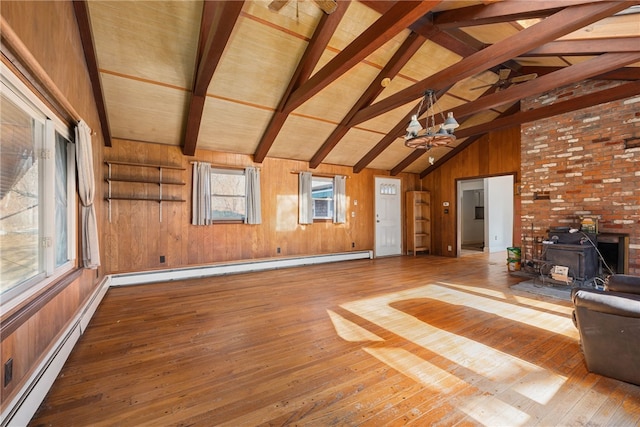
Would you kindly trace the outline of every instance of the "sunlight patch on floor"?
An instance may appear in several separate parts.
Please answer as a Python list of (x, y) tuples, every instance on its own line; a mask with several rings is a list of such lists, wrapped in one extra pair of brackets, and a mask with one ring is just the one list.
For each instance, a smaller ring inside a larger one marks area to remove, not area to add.
[(460, 291), (435, 284), (420, 288), (416, 288), (416, 293), (420, 294), (420, 298), (429, 298), (434, 299), (451, 304), (461, 304), (462, 300), (465, 306), (491, 314), (518, 322), (572, 338), (578, 339), (578, 332), (569, 317), (557, 315), (527, 307), (520, 306), (507, 302), (502, 302), (476, 295), (474, 289), (473, 293)]
[(520, 426), (527, 425), (530, 419), (530, 415), (505, 402), (490, 396), (471, 397), (462, 402), (456, 407), (482, 424), (488, 426)]
[(562, 376), (537, 371), (539, 372), (530, 372), (526, 377), (522, 379), (516, 384), (510, 388), (527, 397), (542, 405), (549, 403), (565, 382), (566, 378)]
[(330, 310), (327, 311), (337, 333), (340, 337), (346, 341), (351, 342), (384, 341), (384, 339), (369, 331), (350, 321)]
[(548, 403), (566, 381), (566, 378), (529, 362), (468, 338), (435, 327), (391, 306), (394, 303), (407, 300), (434, 299), (453, 305), (462, 305), (560, 334), (570, 335), (563, 324), (571, 321), (563, 317), (449, 288), (433, 284), (342, 304), (341, 307), (411, 342), (454, 362), (458, 367), (439, 367), (406, 350), (387, 348), (364, 348), (367, 352), (397, 370), (423, 384), (432, 384), (435, 378), (457, 376), (459, 380), (478, 388), (484, 394), (476, 404), (467, 402), (463, 409), (470, 416), (479, 420), (491, 419), (493, 413), (503, 424), (507, 419), (510, 425), (523, 425), (530, 417), (507, 401), (514, 399), (525, 406)]
[(560, 305), (553, 303), (511, 294), (508, 295), (503, 292), (491, 289), (481, 288), (448, 282), (437, 282), (450, 287), (454, 287), (468, 292), (486, 295), (490, 297), (502, 299), (507, 301), (514, 300), (521, 304), (548, 311), (553, 311), (561, 314), (570, 315), (573, 309), (572, 307)]
[(390, 304), (408, 299), (423, 298), (435, 298), (449, 302), (442, 292), (438, 295), (434, 286), (419, 288), (420, 291), (404, 291), (394, 294), (388, 294), (380, 297), (362, 300), (345, 304), (342, 307), (424, 348), (437, 353), (462, 366), (489, 379), (502, 382), (506, 381), (510, 378), (522, 377), (529, 371), (543, 369), (535, 365), (490, 347), (481, 343), (432, 326), (406, 313), (391, 307)]
[[(467, 384), (455, 376), (407, 350), (399, 348), (372, 348), (364, 347), (365, 351), (384, 363), (407, 376), (420, 383), (425, 387), (439, 393), (446, 392), (443, 388), (447, 388), (456, 389)], [(444, 378), (446, 381), (447, 385), (443, 387)]]

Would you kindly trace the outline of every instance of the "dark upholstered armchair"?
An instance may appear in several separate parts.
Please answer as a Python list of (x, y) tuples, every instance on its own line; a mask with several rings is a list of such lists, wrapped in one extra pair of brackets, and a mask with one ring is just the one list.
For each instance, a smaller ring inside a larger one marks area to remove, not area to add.
[(635, 384), (640, 386), (640, 277), (620, 274), (609, 277), (604, 290), (574, 288), (572, 295), (574, 306), (573, 319), (580, 334), (582, 350), (586, 361), (587, 369), (591, 372)]

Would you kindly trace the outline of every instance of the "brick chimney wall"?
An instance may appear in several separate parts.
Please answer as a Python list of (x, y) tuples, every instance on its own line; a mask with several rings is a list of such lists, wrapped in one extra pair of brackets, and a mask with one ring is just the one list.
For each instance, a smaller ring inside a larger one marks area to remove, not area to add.
[[(523, 256), (532, 260), (533, 239), (539, 236), (546, 237), (549, 227), (560, 226), (580, 227), (580, 216), (596, 216), (599, 232), (623, 233), (629, 235), (629, 273), (640, 275), (640, 148), (629, 148), (640, 143), (640, 97), (637, 96), (522, 125), (521, 180), (521, 212)], [(615, 86), (617, 82), (590, 80), (555, 90), (537, 98), (531, 98), (522, 102), (522, 110), (529, 110)]]

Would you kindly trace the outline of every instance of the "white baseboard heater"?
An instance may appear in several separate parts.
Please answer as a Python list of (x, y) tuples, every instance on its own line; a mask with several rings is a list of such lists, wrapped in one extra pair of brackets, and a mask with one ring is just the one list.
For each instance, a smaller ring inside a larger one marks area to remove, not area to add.
[(362, 259), (373, 259), (373, 251), (354, 251), (349, 252), (286, 258), (274, 258), (237, 262), (223, 263), (194, 267), (119, 274), (111, 275), (111, 286), (122, 286), (181, 280), (231, 274), (251, 272), (333, 262)]
[(22, 388), (7, 406), (0, 417), (0, 423), (1, 427), (10, 426), (26, 426), (32, 418), (56, 379), (76, 343), (84, 331), (108, 289), (110, 280), (108, 275), (83, 305), (64, 331), (45, 356)]
[(225, 263), (196, 267), (122, 274), (106, 276), (60, 337), (19, 392), (6, 407), (0, 417), (0, 427), (27, 425), (44, 399), (58, 375), (76, 343), (86, 328), (109, 287), (153, 283), (239, 273), (300, 266), (350, 260), (373, 258), (373, 251), (356, 251), (343, 253), (286, 258), (268, 259), (243, 262)]

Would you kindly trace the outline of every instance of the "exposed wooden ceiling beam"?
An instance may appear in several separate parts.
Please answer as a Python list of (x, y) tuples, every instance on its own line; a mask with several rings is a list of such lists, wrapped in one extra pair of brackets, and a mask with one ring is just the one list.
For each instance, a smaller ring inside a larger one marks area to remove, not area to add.
[[(637, 80), (640, 69), (637, 67), (624, 67), (616, 70), (604, 73), (594, 77), (593, 78), (608, 80)], [(535, 73), (539, 76), (543, 76), (562, 69), (563, 67), (530, 66), (529, 66), (525, 66), (520, 70), (524, 74)]]
[(638, 80), (638, 76), (640, 71), (637, 67), (627, 67), (598, 75), (593, 78), (608, 80), (627, 80), (629, 81), (634, 80)]
[[(435, 163), (420, 173), (421, 179), (441, 166), (460, 152), (478, 140), (484, 135), (491, 131), (487, 131), (483, 133), (479, 133), (470, 136), (460, 143), (452, 150), (443, 156)], [(499, 118), (507, 118), (512, 116), (520, 111), (520, 102), (516, 102), (509, 108), (500, 114)]]
[[(505, 90), (482, 97), (476, 100), (462, 105), (451, 110), (458, 120), (462, 120), (476, 113), (517, 101), (528, 96), (532, 96), (551, 89), (586, 79), (640, 60), (640, 51), (630, 53), (617, 53), (605, 54), (593, 59), (564, 68), (535, 80), (519, 84)], [(353, 172), (359, 172), (385, 150), (399, 136), (398, 132), (407, 121), (400, 123), (357, 163)], [(463, 131), (457, 131), (456, 136), (461, 137)]]
[(625, 53), (608, 53), (589, 60), (568, 67), (562, 68), (553, 73), (545, 75), (533, 80), (515, 85), (505, 90), (480, 98), (475, 101), (464, 104), (451, 110), (456, 118), (462, 119), (476, 113), (503, 105), (559, 87), (587, 79), (640, 60), (640, 51)]
[[(471, 56), (485, 46), (476, 42), (472, 43), (464, 42), (441, 31), (432, 23), (431, 14), (429, 14), (412, 24), (411, 28), (422, 34), (430, 40), (463, 57)], [(406, 125), (416, 109), (412, 109), (403, 119), (374, 146), (354, 167), (354, 172), (358, 173), (372, 160), (376, 157), (397, 138), (401, 136), (405, 133)], [(401, 167), (404, 169), (401, 165), (408, 161), (410, 165), (414, 160), (409, 159), (415, 156), (415, 152), (410, 155), (398, 165), (394, 169)], [(346, 127), (340, 129), (343, 137), (355, 123), (351, 120)], [(521, 67), (513, 61), (507, 61), (508, 65), (502, 64), (515, 70)], [(438, 96), (443, 95), (447, 90), (441, 91)]]
[(537, 47), (542, 44), (552, 41), (562, 36), (613, 14), (628, 7), (628, 3), (616, 2), (603, 2), (597, 3), (568, 7), (532, 26), (500, 42), (490, 46), (423, 80), (360, 111), (354, 118), (354, 123), (361, 123), (399, 107), (418, 98), (428, 89), (439, 89), (447, 85), (467, 78)]
[(424, 36), (414, 33), (410, 33), (403, 43), (363, 94), (346, 115), (332, 133), (314, 155), (309, 164), (310, 168), (316, 168), (345, 135), (349, 129), (348, 125), (353, 116), (363, 107), (371, 104), (380, 94), (384, 89), (381, 82), (386, 78), (393, 79), (402, 68), (424, 43), (426, 39)]
[(640, 50), (640, 37), (625, 37), (621, 38), (586, 40), (563, 40), (551, 42), (533, 49), (519, 56), (521, 57), (552, 56), (572, 56), (597, 55), (609, 52), (631, 52)]
[[(391, 175), (395, 176), (400, 173), (410, 165), (414, 162), (418, 160), (421, 156), (431, 150), (419, 149), (414, 149), (408, 156), (391, 169)], [(407, 120), (401, 121), (395, 129), (400, 129), (400, 125), (405, 125), (409, 121)], [(396, 133), (396, 139), (404, 135), (405, 131)], [(493, 88), (489, 88), (484, 94), (492, 93)], [(451, 147), (439, 147), (442, 148), (446, 148), (451, 149)]]
[[(353, 170), (355, 174), (360, 172), (383, 151), (400, 136), (404, 134), (408, 123), (412, 115), (416, 114), (416, 110), (412, 109), (406, 116), (371, 149), (359, 162), (354, 165)], [(442, 89), (436, 93), (436, 98), (441, 97), (451, 87), (447, 87)], [(423, 106), (422, 110), (418, 111), (418, 116), (420, 116), (428, 106)]]
[[(409, 29), (424, 36), (429, 40), (462, 57), (467, 57), (474, 53), (487, 47), (487, 45), (481, 42), (459, 29), (455, 28), (450, 28), (444, 31), (437, 27), (433, 21), (433, 13), (428, 13), (410, 26)], [(500, 64), (499, 68), (507, 68), (517, 72), (521, 69), (521, 65), (512, 59)]]
[(429, 151), (425, 149), (414, 149), (410, 154), (394, 167), (391, 169), (390, 174), (392, 176), (396, 176), (413, 163), (419, 159), (423, 155)]
[[(580, 97), (531, 110), (523, 111), (493, 120), (493, 121), (465, 129), (460, 135), (470, 137), (465, 142), (472, 138), (486, 134), (492, 131), (509, 128), (518, 125), (555, 116), (590, 107), (631, 97), (640, 94), (640, 81), (637, 81), (624, 84), (620, 86), (585, 95)], [(419, 177), (423, 178), (435, 170), (435, 167), (431, 167), (421, 173)], [(453, 156), (469, 145), (466, 145), (459, 150), (460, 146), (456, 147), (455, 152), (447, 153)], [(443, 163), (450, 158), (442, 158), (436, 167)]]
[(104, 140), (105, 146), (111, 147), (112, 145), (109, 122), (105, 103), (97, 60), (96, 50), (93, 42), (93, 38), (88, 8), (86, 0), (73, 1), (74, 10), (78, 26), (86, 63), (90, 79), (95, 102), (101, 125), (101, 129)]
[[(459, 132), (460, 137), (469, 137), (463, 143), (474, 137), (483, 135), (489, 132), (543, 119), (602, 104), (640, 95), (640, 81), (638, 80), (614, 87), (585, 95), (565, 101), (559, 102), (542, 107), (530, 110), (517, 112), (507, 116), (498, 118), (492, 121), (475, 126), (467, 128)], [(419, 175), (422, 179), (459, 152), (468, 145), (461, 148), (461, 143), (453, 152), (449, 153), (439, 160), (437, 164), (428, 168)]]
[(590, 3), (594, 3), (594, 0), (564, 0), (560, 1), (554, 0), (549, 1), (537, 0), (535, 1), (502, 1), (486, 5), (482, 4), (436, 13), (434, 17), (434, 24), (443, 29), (456, 28), (492, 24), (526, 19), (546, 17), (559, 11), (566, 7)]
[(459, 132), (461, 138), (475, 135), (479, 133), (501, 129), (515, 125), (530, 122), (541, 119), (606, 103), (635, 96), (640, 94), (640, 80), (623, 84), (618, 86), (565, 101), (555, 103), (547, 106), (520, 112), (506, 118), (501, 118), (485, 123), (464, 129)]
[(209, 1), (204, 1), (200, 32), (199, 48), (200, 52), (194, 84), (187, 117), (185, 135), (182, 145), (183, 154), (191, 156), (195, 154), (200, 126), (206, 98), (206, 92), (236, 23), (245, 1), (231, 1), (227, 2)]
[(406, 30), (406, 28), (442, 1), (440, 0), (432, 1), (399, 1), (327, 64), (292, 94), (286, 108), (287, 113), (293, 111), (336, 79), (348, 71), (399, 33)]
[(359, 2), (365, 5), (381, 14), (383, 14), (389, 10), (397, 1), (387, 0), (359, 0)]
[(269, 123), (254, 153), (254, 161), (258, 163), (263, 162), (288, 116), (290, 112), (285, 110), (291, 94), (307, 80), (316, 66), (347, 9), (347, 5), (339, 2), (336, 10), (331, 15), (323, 14), (305, 51)]

